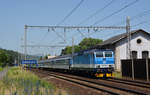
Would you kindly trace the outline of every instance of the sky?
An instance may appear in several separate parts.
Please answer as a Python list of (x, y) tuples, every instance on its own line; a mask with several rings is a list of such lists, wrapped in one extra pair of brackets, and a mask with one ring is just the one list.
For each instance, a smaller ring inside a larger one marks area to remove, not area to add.
[[(20, 46), (23, 45), (24, 38), (24, 25), (30, 25), (34, 26), (38, 25), (43, 26), (53, 26), (57, 25), (70, 26), (113, 26), (111, 25), (120, 26), (126, 26), (126, 19), (128, 15), (130, 19), (131, 26), (131, 30), (142, 29), (150, 33), (150, 8), (149, 3), (150, 5), (150, 0), (113, 0), (111, 4), (105, 8), (103, 7), (111, 2), (111, 0), (83, 0), (82, 2), (75, 11), (73, 11), (71, 15), (67, 17), (64, 22), (59, 24), (64, 18), (67, 15), (78, 5), (81, 0), (0, 0), (0, 47), (6, 49), (18, 51), (23, 53), (23, 48)], [(109, 30), (109, 29), (101, 31), (95, 32), (91, 30), (89, 37), (87, 30), (80, 30), (83, 35), (76, 30), (67, 30), (65, 39), (62, 38), (64, 34), (63, 30), (55, 29), (54, 31), (46, 29), (36, 28), (28, 28), (27, 31), (27, 44), (30, 45), (72, 45), (72, 38), (74, 38), (74, 44), (78, 44), (83, 38), (88, 37), (96, 38), (105, 40), (115, 35), (126, 32), (125, 30)], [(52, 55), (58, 55), (63, 47), (59, 48), (41, 47), (27, 47), (28, 54), (39, 55), (51, 54)], [(121, 8), (135, 1), (137, 1), (128, 7), (118, 12)], [(90, 18), (86, 19), (98, 10), (102, 10)], [(64, 40), (67, 42), (64, 44)], [(111, 16), (109, 15), (114, 14)], [(95, 22), (100, 21), (97, 23)]]

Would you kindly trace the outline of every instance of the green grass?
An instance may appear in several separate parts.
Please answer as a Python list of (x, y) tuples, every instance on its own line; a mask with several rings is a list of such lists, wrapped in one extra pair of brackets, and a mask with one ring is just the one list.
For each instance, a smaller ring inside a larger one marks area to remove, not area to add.
[(121, 72), (116, 72), (118, 71), (114, 72), (113, 73), (113, 77), (120, 78), (122, 78), (122, 76)]
[(1, 80), (0, 81), (0, 95), (5, 95), (9, 94), (14, 95), (53, 95), (53, 94), (55, 90), (56, 89), (54, 85), (51, 84), (46, 81), (42, 80), (38, 77), (32, 73), (28, 71), (22, 70), (23, 69), (16, 67), (14, 67), (9, 70), (8, 71), (6, 76)]
[(0, 67), (0, 71), (3, 71), (3, 69), (4, 68)]

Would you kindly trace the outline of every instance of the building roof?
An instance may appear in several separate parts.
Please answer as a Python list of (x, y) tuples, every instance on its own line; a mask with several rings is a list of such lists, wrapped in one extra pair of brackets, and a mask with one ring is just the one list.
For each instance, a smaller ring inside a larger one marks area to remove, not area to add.
[[(107, 40), (106, 39), (103, 43), (96, 45), (98, 46), (102, 46), (115, 44), (117, 42), (127, 37), (127, 34), (125, 33), (121, 34), (120, 34), (112, 37)], [(147, 32), (141, 29), (139, 29), (137, 30), (131, 31), (131, 35), (132, 35), (139, 32), (143, 32), (149, 35), (150, 37), (150, 34)]]

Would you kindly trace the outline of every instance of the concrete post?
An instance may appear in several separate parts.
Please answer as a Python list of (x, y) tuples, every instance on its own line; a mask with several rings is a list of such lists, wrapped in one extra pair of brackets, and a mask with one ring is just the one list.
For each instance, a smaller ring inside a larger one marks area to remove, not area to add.
[(148, 62), (148, 58), (146, 58), (146, 71), (147, 77), (147, 81), (149, 81), (149, 73)]
[(132, 57), (132, 78), (134, 81), (134, 61)]

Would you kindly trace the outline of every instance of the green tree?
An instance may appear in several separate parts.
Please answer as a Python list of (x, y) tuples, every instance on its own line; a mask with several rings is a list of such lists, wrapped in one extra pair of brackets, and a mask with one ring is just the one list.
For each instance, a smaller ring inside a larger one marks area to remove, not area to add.
[(0, 66), (4, 67), (5, 66), (9, 64), (7, 64), (8, 62), (8, 55), (6, 54), (7, 53), (2, 50), (0, 50)]
[(51, 56), (51, 54), (46, 55), (49, 56)]
[(61, 55), (71, 54), (72, 52), (72, 47), (70, 46), (66, 46), (68, 47), (64, 47), (66, 48), (62, 50)]
[(79, 52), (81, 50), (79, 45), (75, 45), (74, 48), (74, 52)]
[(46, 55), (45, 54), (44, 59), (48, 59), (48, 56)]
[(40, 60), (44, 59), (42, 57), (42, 56), (40, 56)]
[(83, 50), (94, 47), (95, 46), (98, 44), (102, 43), (104, 41), (100, 39), (90, 38), (84, 38), (79, 44), (81, 50)]
[[(74, 52), (78, 52), (82, 50), (87, 50), (85, 49), (91, 48), (97, 45), (98, 44), (102, 43), (104, 41), (100, 39), (90, 38), (85, 38), (78, 44), (80, 45), (75, 45), (74, 48)], [(62, 50), (61, 55), (71, 54), (72, 52), (72, 46), (67, 46), (66, 48)]]

